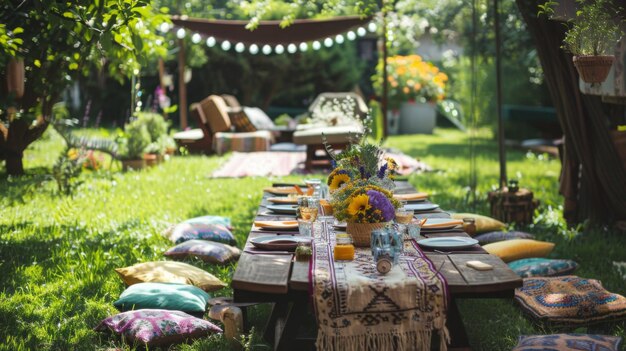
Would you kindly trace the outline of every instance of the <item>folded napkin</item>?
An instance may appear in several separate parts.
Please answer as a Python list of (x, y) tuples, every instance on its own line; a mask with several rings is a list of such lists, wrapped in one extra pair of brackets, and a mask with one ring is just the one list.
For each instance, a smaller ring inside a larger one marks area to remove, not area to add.
[(254, 225), (259, 228), (297, 228), (298, 226), (298, 222), (296, 221), (256, 221), (255, 220)]
[(287, 187), (267, 187), (263, 189), (266, 193), (267, 192), (275, 194), (296, 194), (297, 192), (296, 188), (291, 186)]
[(436, 228), (449, 227), (453, 225), (455, 226), (458, 225), (462, 225), (464, 221), (460, 220), (452, 219), (451, 220), (441, 223), (429, 223), (427, 220), (426, 223), (421, 227), (424, 228)]
[(298, 201), (296, 197), (271, 197), (267, 200), (273, 203), (284, 204), (297, 204), (297, 200)]
[(396, 194), (392, 195), (398, 200), (410, 201), (413, 200), (422, 200), (427, 198), (429, 194), (422, 192), (417, 192), (419, 193), (401, 194)]

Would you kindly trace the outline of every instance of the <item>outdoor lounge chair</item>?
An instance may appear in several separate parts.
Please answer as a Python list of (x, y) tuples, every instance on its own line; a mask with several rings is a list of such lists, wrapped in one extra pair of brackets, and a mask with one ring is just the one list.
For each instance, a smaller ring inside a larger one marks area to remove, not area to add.
[[(274, 139), (272, 133), (267, 130), (261, 130), (252, 123), (248, 114), (258, 118), (259, 109), (238, 106), (237, 100), (233, 97), (228, 95), (226, 99), (217, 95), (211, 95), (200, 102), (191, 105), (191, 114), (198, 122), (200, 128), (174, 134), (174, 138), (180, 146), (185, 146), (192, 152), (198, 152), (208, 154), (213, 152), (220, 154), (231, 151), (247, 152), (256, 151), (267, 151)], [(271, 120), (265, 116), (266, 125), (273, 126)], [(227, 106), (226, 100), (232, 105)]]
[(293, 136), (294, 144), (306, 145), (306, 154), (305, 169), (309, 170), (318, 166), (325, 167), (329, 166), (330, 156), (324, 146), (324, 138), (327, 145), (338, 151), (344, 149), (351, 143), (359, 140), (364, 130), (362, 121), (367, 115), (368, 111), (367, 106), (361, 97), (355, 93), (347, 92), (343, 93), (321, 93), (308, 108), (311, 115), (311, 124), (300, 126)]

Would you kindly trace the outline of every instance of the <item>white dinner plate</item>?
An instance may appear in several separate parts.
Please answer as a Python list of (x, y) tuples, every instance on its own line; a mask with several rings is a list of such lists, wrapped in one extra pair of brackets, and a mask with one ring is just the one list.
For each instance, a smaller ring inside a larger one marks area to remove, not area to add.
[(451, 229), (457, 226), (462, 225), (462, 220), (443, 218), (428, 218), (425, 224), (420, 228), (423, 230), (428, 231), (432, 230), (433, 231)]
[(271, 236), (263, 236), (250, 239), (250, 243), (254, 246), (260, 249), (269, 250), (293, 250), (297, 247), (299, 242), (310, 242), (311, 238), (302, 237), (294, 236), (285, 236), (273, 235)]
[(274, 204), (272, 205), (268, 205), (267, 208), (269, 210), (276, 213), (291, 214), (296, 214), (296, 211), (298, 206), (297, 205), (285, 204)]
[(336, 220), (335, 221), (333, 224), (333, 227), (337, 229), (344, 230), (348, 229), (347, 228), (347, 223), (345, 222), (340, 222)]
[(405, 204), (404, 208), (409, 211), (430, 211), (439, 208), (439, 205), (435, 204), (415, 203), (411, 203), (413, 204)]
[(417, 242), (420, 246), (423, 246), (428, 248), (439, 249), (458, 249), (467, 248), (476, 245), (478, 242), (478, 240), (472, 238), (462, 237), (440, 237), (438, 238), (430, 238), (421, 240)]

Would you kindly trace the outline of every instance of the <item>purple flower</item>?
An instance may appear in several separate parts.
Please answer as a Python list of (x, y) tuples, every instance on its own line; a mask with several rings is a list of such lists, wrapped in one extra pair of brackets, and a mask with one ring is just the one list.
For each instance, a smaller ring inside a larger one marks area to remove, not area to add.
[(381, 211), (383, 222), (391, 221), (395, 216), (395, 209), (393, 205), (389, 199), (383, 194), (377, 191), (373, 190), (369, 190), (366, 192), (369, 197), (369, 203), (373, 208)]
[(383, 179), (385, 175), (387, 168), (387, 164), (385, 163), (381, 168), (380, 166), (379, 172), (378, 170), (377, 176), (379, 179)]
[(365, 170), (364, 166), (360, 166), (359, 169), (360, 174), (362, 179), (366, 179), (365, 174)]

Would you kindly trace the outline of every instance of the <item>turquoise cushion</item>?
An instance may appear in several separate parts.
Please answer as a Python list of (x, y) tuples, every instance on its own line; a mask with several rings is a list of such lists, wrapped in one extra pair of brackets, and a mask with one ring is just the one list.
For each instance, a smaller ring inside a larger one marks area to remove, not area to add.
[(474, 236), (474, 239), (478, 240), (480, 245), (485, 245), (491, 243), (508, 240), (515, 239), (534, 239), (534, 236), (531, 234), (519, 231), (512, 231), (508, 232), (498, 231), (493, 231)]
[(552, 335), (524, 335), (519, 337), (518, 345), (511, 351), (548, 351), (571, 350), (600, 351), (620, 351), (621, 337), (601, 335), (581, 334), (554, 334)]
[(189, 240), (175, 246), (167, 250), (164, 254), (165, 256), (173, 258), (185, 258), (188, 256), (195, 256), (206, 262), (224, 264), (237, 259), (240, 255), (240, 251), (238, 248), (225, 244), (203, 240)]
[(172, 241), (177, 244), (185, 241), (197, 239), (219, 242), (231, 245), (235, 245), (236, 241), (230, 230), (225, 226), (221, 224), (193, 223), (185, 223), (183, 222), (164, 232), (164, 235)]
[(200, 288), (191, 285), (170, 283), (156, 283), (149, 282), (134, 284), (130, 286), (123, 292), (118, 300), (114, 302), (114, 306), (120, 311), (136, 310), (141, 309), (153, 309), (176, 310), (191, 313), (201, 313), (205, 312), (207, 303), (210, 296)]
[(521, 277), (525, 278), (532, 277), (542, 277), (563, 275), (568, 274), (576, 270), (579, 264), (571, 260), (539, 258), (527, 258), (518, 260), (508, 263), (509, 267), (517, 274)]

